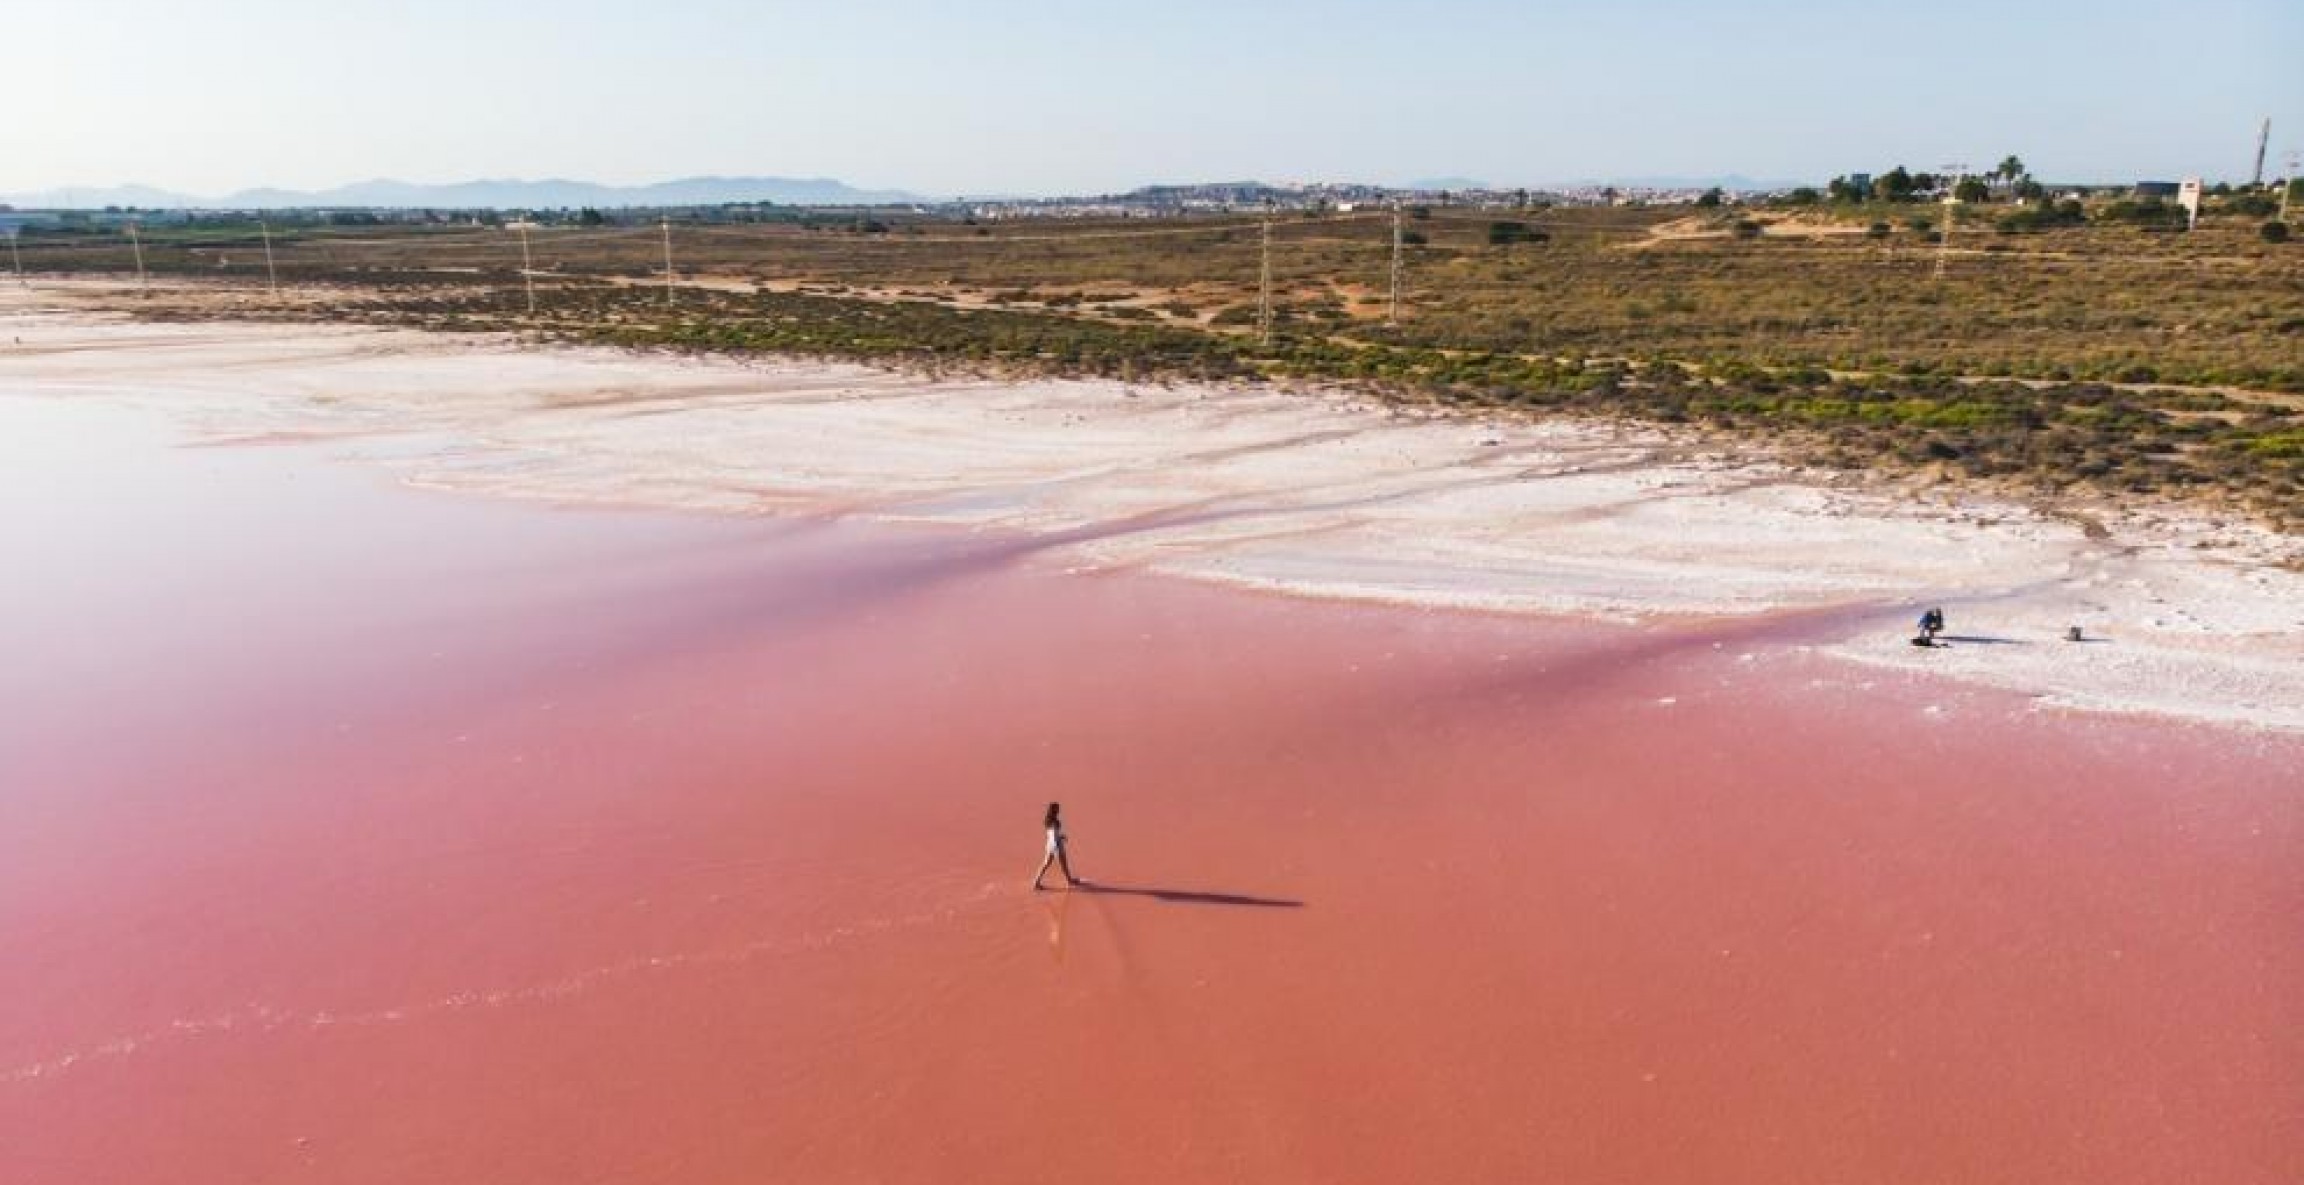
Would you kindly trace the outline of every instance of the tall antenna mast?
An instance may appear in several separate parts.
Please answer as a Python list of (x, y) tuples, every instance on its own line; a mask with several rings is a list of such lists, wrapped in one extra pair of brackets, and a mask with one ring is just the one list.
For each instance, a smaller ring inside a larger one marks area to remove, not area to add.
[(664, 296), (666, 308), (670, 308), (674, 300), (674, 275), (668, 215), (660, 217), (665, 267), (665, 281)]
[(2267, 115), (2260, 126), (2259, 139), (2256, 152), (2252, 183), (2252, 187), (2262, 186), (2271, 119)]
[(269, 290), (270, 295), (277, 297), (278, 289), (272, 242), (269, 236), (268, 222), (260, 219), (260, 230), (262, 235)]
[(522, 272), (526, 293), (527, 311), (529, 316), (534, 317), (536, 310), (536, 301), (533, 281), (534, 275), (528, 235), (529, 223), (524, 218), (513, 225), (519, 234), (522, 252)]
[(1269, 345), (1272, 325), (1271, 286), (1271, 203), (1267, 198), (1261, 226), (1259, 296), (1258, 314), (1259, 344)]
[(137, 271), (139, 290), (148, 289), (148, 281), (140, 243), (137, 223), (131, 220), (126, 226), (132, 245)]
[(1946, 186), (1944, 201), (1944, 224), (1939, 239), (1939, 251), (1933, 268), (1933, 278), (1941, 280), (1945, 274), (1958, 205), (1957, 192), (1959, 182), (1965, 179), (1967, 168), (1966, 163), (1953, 163), (1943, 166), (1943, 182)]
[(18, 280), (20, 287), (28, 287), (28, 283), (25, 279), (22, 267), (19, 244), (20, 229), (14, 226), (10, 226), (8, 236), (15, 275)]
[(1403, 265), (1403, 246), (1404, 238), (1401, 207), (1396, 200), (1393, 207), (1392, 230), (1392, 248), (1390, 274), (1390, 293), (1388, 325), (1397, 326), (1399, 318), (1400, 296)]

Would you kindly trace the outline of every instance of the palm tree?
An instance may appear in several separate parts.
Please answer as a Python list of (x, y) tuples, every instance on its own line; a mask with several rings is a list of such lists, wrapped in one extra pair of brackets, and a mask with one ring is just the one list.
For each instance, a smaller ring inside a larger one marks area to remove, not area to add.
[(2011, 154), (2000, 163), (1995, 172), (2002, 182), (2003, 186), (2011, 190), (2022, 177), (2026, 175), (2026, 168), (2018, 156)]

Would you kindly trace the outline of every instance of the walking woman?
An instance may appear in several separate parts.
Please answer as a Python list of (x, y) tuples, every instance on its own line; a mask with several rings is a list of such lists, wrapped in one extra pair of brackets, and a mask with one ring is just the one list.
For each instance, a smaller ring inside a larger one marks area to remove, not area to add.
[(1043, 861), (1035, 875), (1033, 889), (1043, 889), (1042, 880), (1052, 863), (1059, 866), (1069, 887), (1084, 883), (1074, 875), (1069, 865), (1065, 834), (1060, 816), (1060, 803), (1052, 802), (1047, 805), (1043, 823), (1046, 833), (1046, 849)]

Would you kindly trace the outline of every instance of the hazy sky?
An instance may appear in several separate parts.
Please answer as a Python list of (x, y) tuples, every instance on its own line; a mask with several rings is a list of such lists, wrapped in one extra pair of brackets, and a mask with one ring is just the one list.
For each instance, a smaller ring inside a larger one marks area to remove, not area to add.
[(697, 174), (819, 175), (934, 194), (1108, 191), (1154, 181), (1473, 178), (1504, 184), (1672, 174), (1808, 179), (1892, 165), (1989, 164), (2014, 151), (2050, 181), (2202, 175), (2246, 179), (2259, 118), (2274, 117), (2273, 172), (2285, 148), (2304, 147), (2304, 0), (1966, 0), (1902, 5), (1703, 0), (1577, 4), (1524, 0), (1327, 1), (881, 0), (866, 4), (764, 0), (0, 0), (0, 192), (132, 182), (209, 195), (258, 184), (311, 188), (376, 177), (423, 181), (556, 176), (629, 184)]

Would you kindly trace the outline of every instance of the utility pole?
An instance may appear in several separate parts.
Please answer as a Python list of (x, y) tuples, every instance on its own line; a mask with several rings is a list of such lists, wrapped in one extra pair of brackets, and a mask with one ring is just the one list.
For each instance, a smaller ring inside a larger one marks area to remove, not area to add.
[(143, 255), (142, 256), (138, 226), (133, 220), (126, 224), (133, 249), (137, 271), (139, 290), (148, 290), (148, 284)]
[(1401, 206), (1395, 201), (1392, 222), (1392, 249), (1390, 273), (1390, 295), (1388, 325), (1396, 326), (1399, 320), (1404, 238)]
[(1945, 274), (1958, 205), (1956, 193), (1960, 180), (1965, 178), (1967, 167), (1965, 163), (1946, 164), (1943, 169), (1943, 182), (1946, 186), (1944, 202), (1944, 223), (1939, 240), (1939, 251), (1934, 265), (1933, 278), (1941, 281)]
[(2252, 187), (2262, 187), (2264, 168), (2269, 137), (2270, 117), (2266, 116), (2261, 124), (2253, 174)]
[(1271, 203), (1267, 201), (1261, 226), (1258, 325), (1260, 345), (1269, 345), (1272, 325), (1271, 285)]
[(528, 316), (533, 317), (536, 312), (536, 301), (533, 281), (534, 275), (528, 235), (529, 223), (523, 219), (513, 225), (519, 234), (522, 252), (522, 274), (525, 286)]
[(668, 216), (661, 216), (660, 221), (662, 236), (665, 271), (665, 282), (664, 295), (666, 308), (670, 308), (674, 300), (674, 275), (669, 223)]
[(278, 292), (277, 278), (272, 243), (269, 236), (268, 221), (260, 220), (260, 231), (262, 235), (268, 282), (268, 292), (276, 299)]
[(20, 256), (19, 239), (20, 232), (18, 228), (11, 227), (8, 234), (14, 271), (20, 287), (28, 287), (28, 283), (25, 279)]
[(2300, 154), (2297, 150), (2291, 149), (2285, 153), (2286, 174), (2283, 181), (2279, 220), (2285, 224), (2288, 218), (2290, 199), (2299, 182), (2299, 167), (2304, 164), (2304, 154)]

